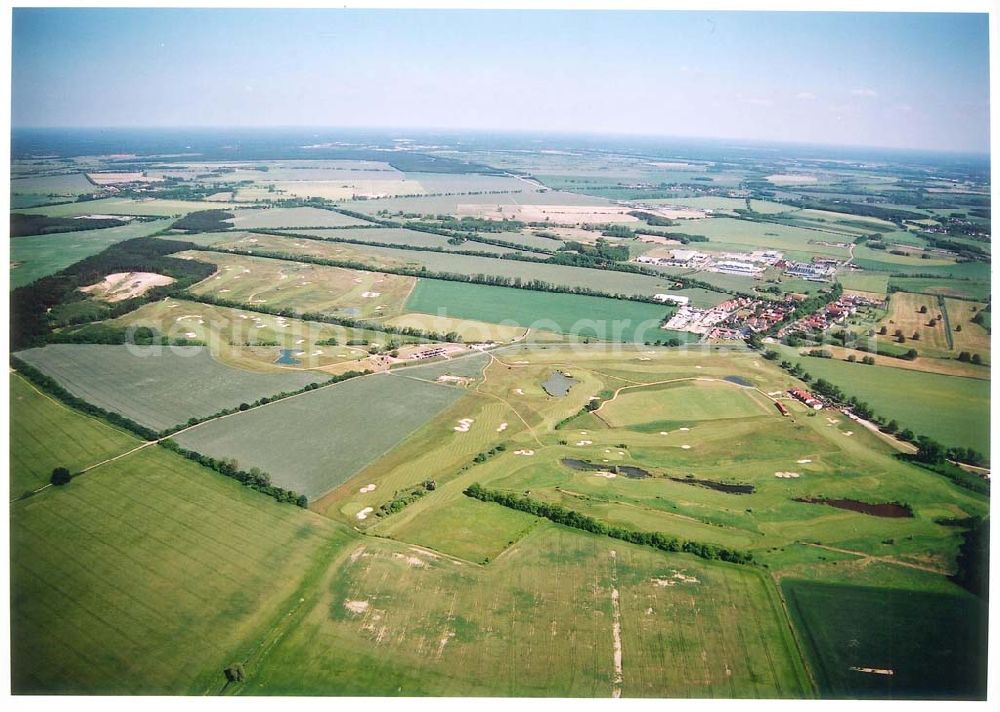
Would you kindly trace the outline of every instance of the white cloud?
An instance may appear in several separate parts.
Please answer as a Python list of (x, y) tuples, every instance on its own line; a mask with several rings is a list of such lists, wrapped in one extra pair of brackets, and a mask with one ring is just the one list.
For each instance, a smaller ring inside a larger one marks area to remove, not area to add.
[(852, 90), (851, 94), (855, 96), (872, 98), (873, 97), (877, 97), (878, 93), (876, 91), (869, 88), (861, 88)]
[(810, 92), (799, 92), (796, 96), (797, 99), (804, 100), (814, 100), (818, 97), (816, 95)]

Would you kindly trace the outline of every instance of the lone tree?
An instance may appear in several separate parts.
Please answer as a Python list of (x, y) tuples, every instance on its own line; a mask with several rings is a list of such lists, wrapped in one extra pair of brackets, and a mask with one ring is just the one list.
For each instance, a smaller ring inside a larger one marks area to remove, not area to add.
[(224, 673), (227, 681), (231, 683), (236, 682), (243, 682), (245, 679), (245, 674), (244, 669), (241, 663), (234, 663), (224, 669)]
[(68, 484), (71, 479), (70, 471), (64, 467), (57, 467), (52, 470), (50, 481), (52, 485), (61, 486)]
[(927, 306), (926, 305), (922, 305), (919, 310), (919, 313), (924, 314), (928, 312)]

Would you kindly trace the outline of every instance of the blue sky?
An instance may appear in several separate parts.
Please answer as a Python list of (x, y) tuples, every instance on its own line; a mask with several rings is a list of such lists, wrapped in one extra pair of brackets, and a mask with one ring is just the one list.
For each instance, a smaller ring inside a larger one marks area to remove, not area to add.
[(570, 131), (763, 140), (986, 152), (989, 144), (988, 24), (986, 15), (908, 14), (446, 11), (15, 9), (13, 27), (12, 126), (279, 126), (390, 127)]

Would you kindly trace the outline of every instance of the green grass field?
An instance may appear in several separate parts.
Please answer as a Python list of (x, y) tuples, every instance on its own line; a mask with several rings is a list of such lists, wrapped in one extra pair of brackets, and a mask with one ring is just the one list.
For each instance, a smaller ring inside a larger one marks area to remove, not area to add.
[(252, 402), (263, 396), (299, 389), (309, 383), (325, 380), (325, 375), (319, 372), (256, 373), (226, 366), (214, 361), (205, 347), (136, 347), (81, 344), (54, 344), (18, 352), (17, 356), (57, 381), (73, 394), (107, 410), (119, 413), (153, 429), (160, 430), (185, 422), (190, 418), (208, 416), (224, 408), (238, 406), (242, 402)]
[(990, 385), (988, 381), (879, 366), (862, 366), (832, 359), (802, 358), (793, 350), (782, 347), (783, 356), (797, 362), (815, 378), (823, 378), (839, 386), (846, 394), (855, 396), (871, 404), (878, 414), (890, 419), (896, 419), (901, 426), (936, 439), (949, 446), (971, 447), (985, 453), (989, 453), (989, 413)]
[[(622, 697), (808, 697), (812, 693), (771, 584), (757, 572), (725, 565), (712, 565), (682, 554), (673, 556), (544, 524), (484, 569), (455, 562), (414, 548), (370, 538), (330, 567), (322, 583), (322, 597), (263, 660), (242, 691), (252, 694), (444, 695), (611, 696), (615, 686), (612, 591), (620, 596)], [(659, 585), (656, 580), (672, 581), (676, 572), (698, 580), (673, 586)]]
[(148, 222), (137, 222), (123, 226), (94, 230), (55, 234), (19, 237), (10, 240), (11, 288), (26, 285), (42, 277), (50, 275), (84, 258), (98, 253), (111, 245), (128, 239), (147, 236), (169, 227), (171, 220), (156, 220)]
[(703, 235), (709, 238), (709, 243), (700, 245), (700, 249), (723, 250), (743, 250), (774, 249), (785, 252), (813, 255), (826, 255), (842, 258), (849, 256), (846, 249), (817, 244), (821, 242), (843, 242), (842, 238), (828, 233), (770, 222), (758, 222), (728, 218), (709, 218), (705, 219), (684, 221), (676, 230), (687, 234)]
[(693, 335), (668, 333), (658, 328), (663, 319), (675, 310), (668, 306), (578, 295), (554, 293), (435, 280), (420, 279), (404, 305), (407, 311), (471, 319), (505, 325), (559, 332), (614, 341), (647, 341), (675, 337), (691, 341)]
[(897, 277), (889, 277), (889, 285), (904, 291), (947, 296), (975, 300), (984, 300), (991, 294), (991, 285), (988, 280), (978, 281), (968, 281), (943, 278)]
[(642, 426), (647, 423), (655, 424), (661, 421), (711, 421), (723, 419), (740, 419), (774, 415), (775, 409), (767, 400), (753, 390), (724, 382), (686, 381), (642, 388), (635, 388), (622, 391), (618, 397), (602, 406), (597, 413), (610, 425), (616, 427)]
[(338, 525), (290, 505), (281, 505), (161, 448), (153, 446), (77, 478), (64, 488), (54, 488), (11, 506), (12, 689), (15, 693), (122, 694), (216, 694), (224, 685), (223, 667), (246, 659), (307, 590), (298, 590), (313, 564), (349, 538)]
[(837, 275), (837, 281), (842, 284), (845, 290), (859, 291), (875, 293), (881, 295), (886, 294), (890, 278), (885, 273), (859, 272), (849, 272), (843, 271)]
[[(913, 590), (842, 585), (783, 578), (782, 588), (799, 636), (802, 640), (823, 697), (833, 698), (950, 699), (986, 699), (986, 657), (974, 654), (986, 643), (986, 606), (976, 598), (956, 587), (951, 595)], [(893, 670), (893, 675), (858, 672), (851, 667)]]
[(142, 443), (136, 437), (69, 408), (38, 391), (34, 386), (19, 376), (12, 374), (10, 378), (10, 405), (12, 416), (10, 422), (10, 495), (16, 496), (48, 484), (52, 469), (65, 466), (72, 473), (128, 451)]
[(178, 436), (176, 440), (183, 447), (216, 457), (235, 457), (244, 468), (256, 466), (269, 473), (276, 484), (316, 498), (350, 478), (367, 464), (385, 453), (430, 418), (460, 399), (465, 392), (462, 388), (439, 385), (396, 375), (376, 375), (352, 380), (197, 427)]

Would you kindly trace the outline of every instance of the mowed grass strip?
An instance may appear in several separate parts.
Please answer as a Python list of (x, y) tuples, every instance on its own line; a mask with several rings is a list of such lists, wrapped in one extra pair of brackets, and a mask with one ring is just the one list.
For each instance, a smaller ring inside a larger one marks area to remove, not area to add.
[(344, 482), (366, 465), (389, 450), (439, 412), (466, 394), (464, 389), (383, 374), (351, 380), (227, 418), (210, 422), (179, 435), (176, 440), (182, 447), (218, 458), (236, 458), (243, 469), (255, 466), (269, 473), (275, 484), (315, 498)]
[(246, 658), (275, 617), (323, 548), (348, 539), (336, 524), (290, 505), (281, 505), (164, 449), (153, 446), (94, 470), (63, 488), (53, 488), (11, 507), (12, 688), (15, 693), (126, 694), (203, 694), (216, 692), (224, 685), (223, 667)]
[(130, 434), (112, 427), (99, 420), (73, 410), (45, 395), (17, 374), (10, 374), (10, 492), (13, 497), (48, 484), (52, 469), (62, 466), (74, 472), (125, 452), (140, 445), (142, 441)]
[[(953, 595), (912, 590), (841, 585), (794, 579), (782, 579), (782, 586), (797, 632), (804, 645), (823, 698), (986, 699), (986, 606), (973, 596), (955, 587)], [(870, 668), (893, 671), (891, 675), (861, 672), (851, 668)]]
[(658, 327), (673, 308), (663, 305), (570, 294), (539, 292), (529, 290), (426, 279), (420, 279), (405, 304), (408, 311), (454, 318), (464, 318), (510, 326), (560, 332), (611, 341), (645, 341), (676, 337), (684, 341), (695, 340), (697, 336), (678, 332), (666, 332)]
[[(619, 592), (622, 653), (622, 697), (810, 697), (809, 683), (784, 618), (766, 579), (752, 569), (705, 562), (686, 555), (670, 555), (542, 522), (504, 555), (483, 568), (455, 562), (403, 544), (370, 538), (330, 566), (323, 584), (323, 595), (263, 661), (243, 691), (261, 694), (430, 695), (472, 695), (610, 697), (615, 684), (612, 590)], [(684, 583), (675, 574), (696, 579)]]
[(160, 430), (182, 423), (193, 417), (205, 417), (224, 409), (286, 391), (294, 391), (310, 383), (326, 380), (326, 375), (314, 372), (255, 373), (225, 366), (213, 360), (205, 347), (138, 347), (80, 344), (52, 344), (47, 346), (18, 352), (17, 356), (54, 379), (73, 394), (97, 406), (123, 415), (153, 429)]

